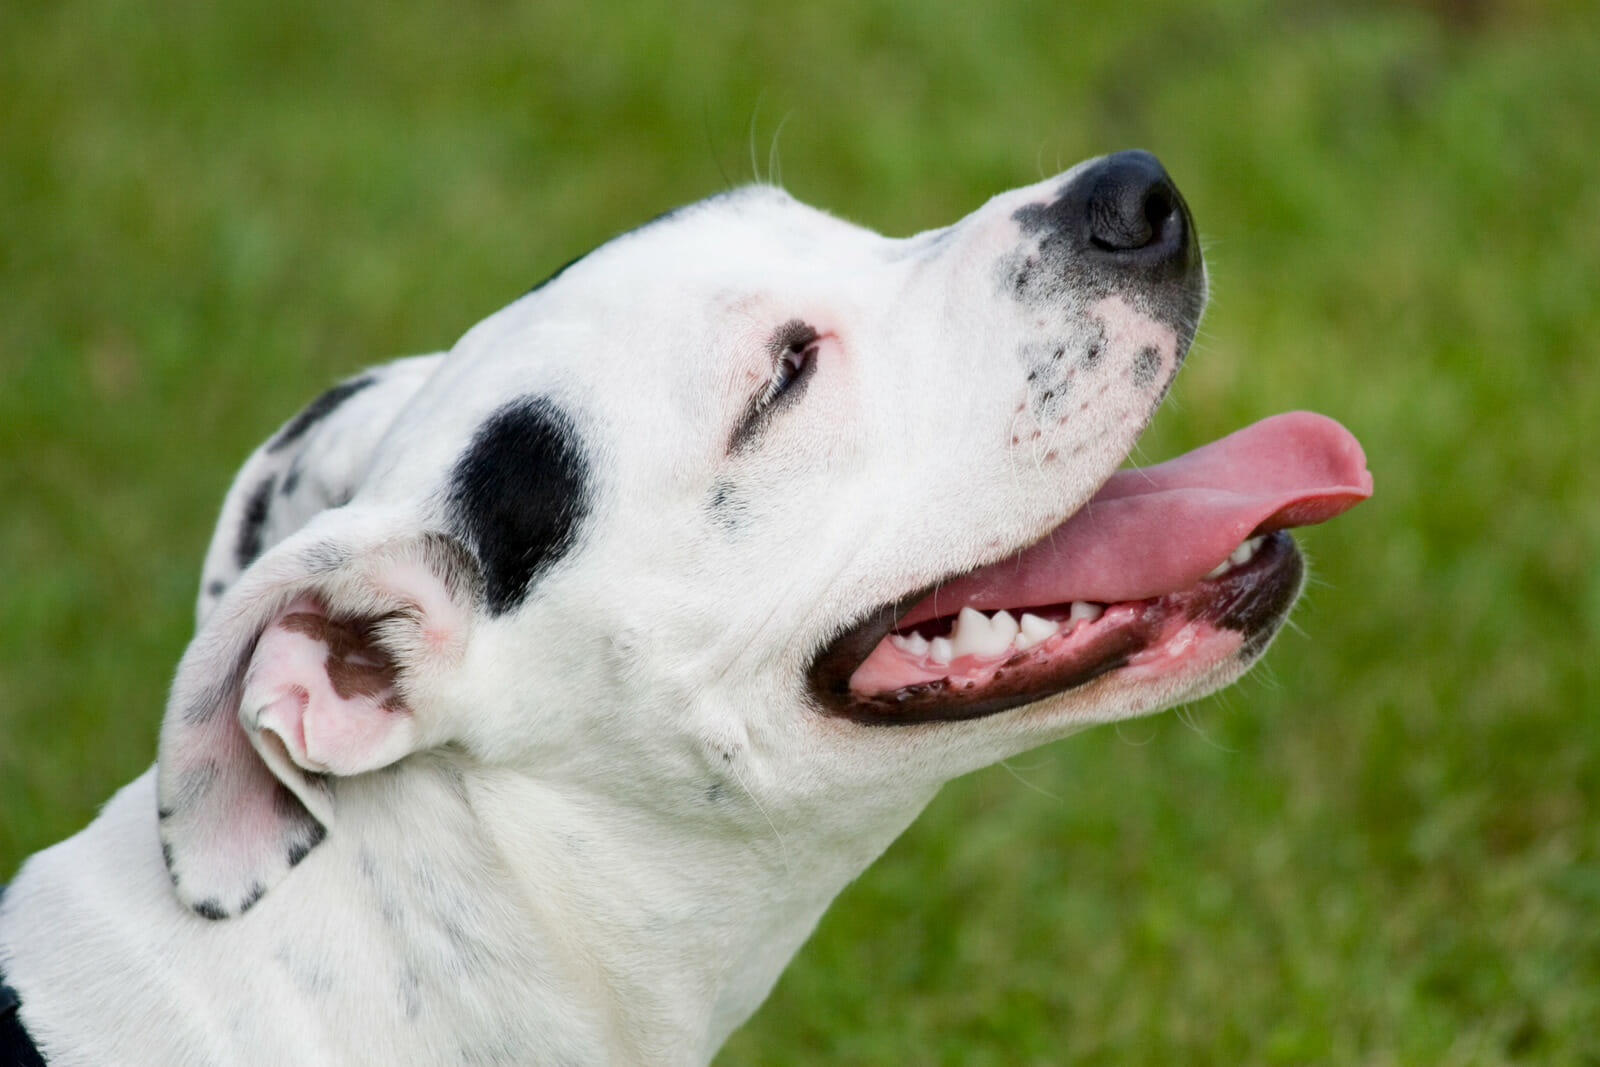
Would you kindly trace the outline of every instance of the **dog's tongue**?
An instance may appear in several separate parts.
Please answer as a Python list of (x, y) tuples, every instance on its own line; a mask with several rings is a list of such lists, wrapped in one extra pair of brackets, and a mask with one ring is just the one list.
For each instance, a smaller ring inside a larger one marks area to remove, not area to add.
[(1360, 443), (1335, 420), (1310, 412), (1292, 412), (1270, 417), (1205, 446), (1156, 466), (1118, 471), (1084, 507), (1040, 543), (1011, 558), (948, 583), (906, 615), (905, 624), (952, 611), (963, 604), (987, 611), (1081, 600), (1108, 602), (1138, 600), (1180, 590), (1199, 581), (1247, 538), (1284, 528), (1320, 523), (1354, 506), (1373, 492)]

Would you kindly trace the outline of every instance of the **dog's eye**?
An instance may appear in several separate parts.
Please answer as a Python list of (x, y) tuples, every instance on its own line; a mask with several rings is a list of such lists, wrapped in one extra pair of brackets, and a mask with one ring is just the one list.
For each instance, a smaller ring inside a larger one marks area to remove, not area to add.
[(821, 336), (816, 329), (796, 318), (786, 323), (774, 332), (767, 345), (772, 361), (772, 373), (764, 387), (752, 398), (730, 441), (729, 451), (736, 451), (751, 442), (774, 413), (792, 404), (802, 393), (814, 370)]
[(770, 404), (804, 377), (811, 367), (817, 350), (816, 337), (812, 337), (803, 341), (797, 340), (789, 342), (777, 355), (772, 378), (759, 404), (763, 408)]

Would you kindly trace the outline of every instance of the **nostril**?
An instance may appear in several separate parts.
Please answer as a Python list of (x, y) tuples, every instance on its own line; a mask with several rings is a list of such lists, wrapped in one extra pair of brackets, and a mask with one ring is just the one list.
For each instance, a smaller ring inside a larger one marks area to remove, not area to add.
[(1177, 206), (1170, 185), (1162, 184), (1143, 189), (1122, 185), (1091, 198), (1088, 206), (1090, 243), (1103, 251), (1117, 252), (1143, 249), (1159, 241), (1169, 219), (1174, 215)]
[(1170, 186), (1164, 183), (1150, 191), (1146, 198), (1144, 206), (1144, 215), (1150, 235), (1159, 234), (1165, 226), (1167, 220), (1175, 213), (1176, 207)]

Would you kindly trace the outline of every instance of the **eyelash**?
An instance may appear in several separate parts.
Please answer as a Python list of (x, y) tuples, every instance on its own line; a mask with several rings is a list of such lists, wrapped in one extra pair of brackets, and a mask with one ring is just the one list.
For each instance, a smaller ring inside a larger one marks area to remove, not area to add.
[(788, 389), (805, 376), (813, 364), (817, 350), (817, 342), (814, 337), (801, 341), (797, 340), (787, 345), (776, 357), (773, 376), (757, 405), (758, 410), (763, 409), (775, 401)]

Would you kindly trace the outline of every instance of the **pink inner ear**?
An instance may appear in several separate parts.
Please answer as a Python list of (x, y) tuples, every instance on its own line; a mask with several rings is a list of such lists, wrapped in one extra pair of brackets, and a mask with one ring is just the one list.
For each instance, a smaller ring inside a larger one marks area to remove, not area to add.
[(300, 598), (278, 615), (259, 637), (246, 678), (241, 716), (247, 729), (270, 731), (281, 740), (292, 762), (307, 772), (352, 775), (385, 766), (408, 753), (413, 748), (414, 722), (396, 687), (397, 665), (371, 639), (368, 621), (334, 619), (308, 598)]

